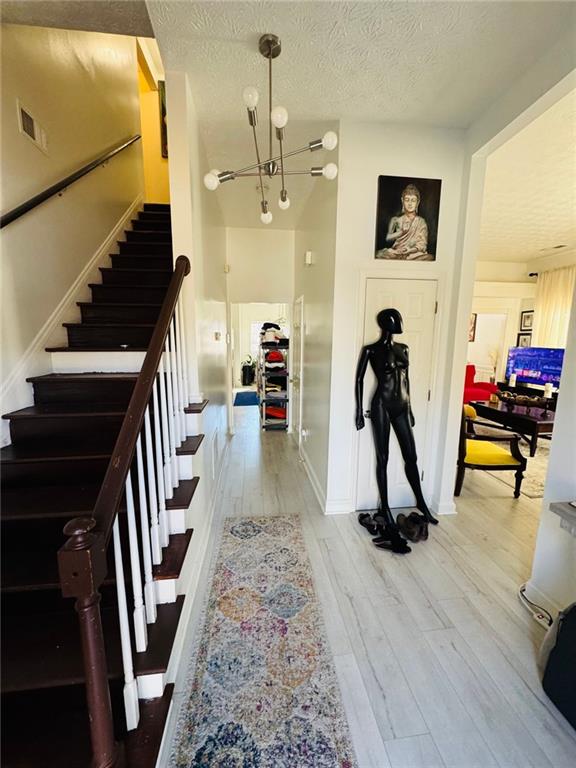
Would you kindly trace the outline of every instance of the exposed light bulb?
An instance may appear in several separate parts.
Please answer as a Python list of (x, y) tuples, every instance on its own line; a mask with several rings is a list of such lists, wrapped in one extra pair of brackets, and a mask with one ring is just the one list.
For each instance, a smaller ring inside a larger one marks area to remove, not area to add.
[(258, 103), (259, 97), (258, 91), (254, 86), (249, 86), (244, 89), (243, 94), (243, 99), (246, 106), (250, 111), (256, 109)]
[(335, 149), (338, 143), (338, 137), (336, 133), (332, 131), (327, 131), (324, 135), (322, 139), (322, 145), (325, 150), (331, 151)]
[(260, 218), (263, 224), (269, 224), (272, 222), (273, 218), (272, 213), (268, 211), (269, 212), (263, 213), (265, 212), (261, 213)]
[(276, 128), (281, 129), (285, 127), (288, 121), (288, 113), (286, 109), (281, 106), (277, 106), (272, 109), (271, 114), (271, 119), (273, 124)]
[(322, 170), (322, 174), (326, 179), (331, 180), (335, 179), (338, 173), (338, 168), (336, 164), (332, 163), (328, 163)]
[(288, 196), (287, 195), (285, 199), (280, 198), (278, 202), (279, 208), (283, 210), (287, 210), (290, 206), (290, 200)]
[(211, 191), (215, 191), (218, 187), (220, 185), (220, 181), (218, 177), (218, 171), (213, 170), (208, 173), (204, 176), (204, 184), (207, 189)]

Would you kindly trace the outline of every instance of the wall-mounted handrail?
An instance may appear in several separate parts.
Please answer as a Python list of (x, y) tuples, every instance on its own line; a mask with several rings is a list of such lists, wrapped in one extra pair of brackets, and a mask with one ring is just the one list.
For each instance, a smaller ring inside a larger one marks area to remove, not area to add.
[(27, 213), (53, 196), (61, 192), (72, 184), (136, 142), (142, 137), (138, 134), (125, 141), (115, 146), (84, 166), (28, 200), (12, 209), (0, 217), (0, 229), (4, 227)]

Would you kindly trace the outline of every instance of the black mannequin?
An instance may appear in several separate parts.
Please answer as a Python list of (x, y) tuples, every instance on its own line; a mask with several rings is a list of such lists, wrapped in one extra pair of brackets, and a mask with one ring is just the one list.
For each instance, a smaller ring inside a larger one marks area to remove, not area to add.
[(381, 504), (378, 514), (371, 518), (367, 514), (359, 516), (360, 522), (373, 534), (377, 525), (382, 537), (374, 541), (378, 546), (402, 553), (411, 551), (399, 533), (388, 502), (387, 468), (389, 449), (390, 427), (392, 426), (397, 437), (405, 464), (405, 474), (416, 498), (416, 506), (421, 514), (414, 513), (407, 518), (402, 515), (401, 528), (405, 528), (404, 521), (409, 521), (412, 526), (420, 524), (421, 530), (408, 537), (415, 541), (427, 537), (427, 523), (438, 524), (430, 512), (422, 494), (413, 430), (414, 419), (410, 405), (408, 369), (409, 363), (407, 346), (393, 341), (393, 335), (403, 333), (403, 322), (400, 312), (395, 309), (383, 309), (376, 318), (382, 332), (379, 341), (362, 348), (356, 374), (356, 428), (360, 431), (365, 425), (363, 410), (363, 380), (369, 361), (377, 380), (377, 386), (371, 401), (370, 415), (377, 461), (377, 481)]

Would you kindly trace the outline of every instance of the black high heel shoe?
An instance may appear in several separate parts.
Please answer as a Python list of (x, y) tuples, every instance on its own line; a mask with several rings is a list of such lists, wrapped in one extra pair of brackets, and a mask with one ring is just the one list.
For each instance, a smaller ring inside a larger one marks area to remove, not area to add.
[(378, 524), (373, 520), (372, 516), (368, 513), (360, 513), (358, 516), (358, 522), (369, 532), (372, 537), (378, 534), (379, 528)]
[(381, 535), (373, 540), (374, 545), (378, 548), (388, 550), (398, 554), (407, 554), (411, 552), (411, 549), (404, 538), (400, 534), (397, 528), (387, 525), (378, 527)]

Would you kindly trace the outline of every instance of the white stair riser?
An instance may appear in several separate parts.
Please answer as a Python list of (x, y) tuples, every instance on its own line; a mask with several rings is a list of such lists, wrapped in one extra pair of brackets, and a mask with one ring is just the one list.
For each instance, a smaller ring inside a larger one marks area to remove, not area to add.
[(57, 373), (116, 372), (140, 372), (146, 353), (142, 352), (119, 351), (114, 352), (73, 351), (75, 352), (55, 352), (51, 353), (52, 372)]
[(175, 603), (177, 597), (177, 579), (161, 579), (154, 582), (157, 604)]

